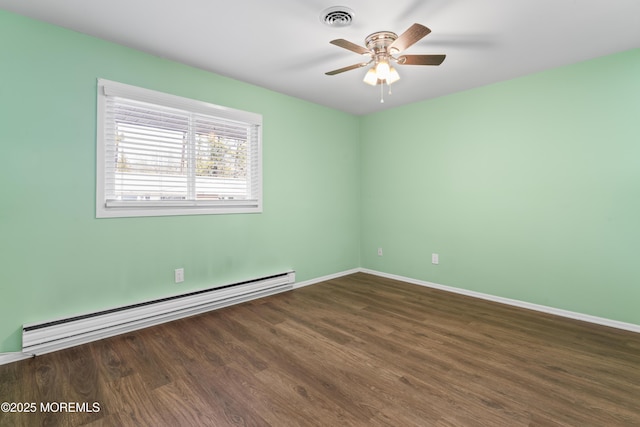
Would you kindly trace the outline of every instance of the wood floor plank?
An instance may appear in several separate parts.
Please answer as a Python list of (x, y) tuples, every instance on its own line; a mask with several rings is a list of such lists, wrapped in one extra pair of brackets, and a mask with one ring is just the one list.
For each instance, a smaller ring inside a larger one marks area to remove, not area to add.
[(0, 367), (0, 402), (99, 402), (100, 412), (0, 413), (0, 426), (152, 426), (200, 425), (229, 426), (530, 426), (640, 426), (640, 335), (359, 273), (277, 295)]

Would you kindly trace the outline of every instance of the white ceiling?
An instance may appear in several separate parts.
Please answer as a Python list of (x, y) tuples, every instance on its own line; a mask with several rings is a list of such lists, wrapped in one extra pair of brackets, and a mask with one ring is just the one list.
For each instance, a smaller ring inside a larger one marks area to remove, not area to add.
[[(299, 98), (358, 115), (382, 110), (617, 52), (640, 47), (640, 0), (248, 0), (92, 0), (0, 0), (0, 8), (58, 25)], [(343, 38), (362, 46), (368, 34), (383, 30), (401, 33), (415, 22), (428, 26), (433, 32), (404, 52), (408, 54), (446, 54), (447, 58), (441, 66), (397, 66), (402, 79), (392, 86), (393, 95), (385, 95), (385, 103), (380, 104), (380, 87), (371, 87), (362, 82), (366, 67), (334, 76), (325, 76), (325, 72), (363, 61), (359, 55), (330, 44), (330, 39)], [(321, 22), (320, 13), (329, 6), (347, 6), (355, 12), (353, 24), (346, 28), (330, 28)]]

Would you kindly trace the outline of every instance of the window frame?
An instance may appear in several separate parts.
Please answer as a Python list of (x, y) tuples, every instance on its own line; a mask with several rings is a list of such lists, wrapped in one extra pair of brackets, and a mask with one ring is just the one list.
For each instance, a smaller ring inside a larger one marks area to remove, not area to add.
[[(96, 218), (159, 216), (180, 215), (262, 213), (262, 115), (161, 92), (103, 79), (97, 79), (97, 121), (96, 184)], [(257, 157), (255, 164), (255, 179), (251, 181), (255, 189), (252, 193), (252, 199), (235, 199), (198, 202), (192, 201), (154, 201), (151, 207), (143, 201), (107, 201), (106, 179), (107, 181), (106, 152), (109, 142), (107, 138), (107, 100), (109, 96), (114, 96), (182, 110), (187, 112), (206, 115), (221, 119), (230, 120), (257, 127), (256, 140), (249, 143), (257, 147), (248, 147)]]

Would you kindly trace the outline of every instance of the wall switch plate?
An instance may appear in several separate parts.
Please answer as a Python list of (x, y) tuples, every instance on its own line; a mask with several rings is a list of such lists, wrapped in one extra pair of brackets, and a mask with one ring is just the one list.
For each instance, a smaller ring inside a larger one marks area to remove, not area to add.
[(439, 254), (435, 253), (432, 253), (432, 257), (431, 260), (432, 264), (439, 264)]
[(377, 252), (378, 256), (383, 256), (383, 250), (382, 248), (378, 248)]
[(180, 283), (184, 282), (184, 268), (177, 268), (179, 269), (175, 269), (174, 273), (175, 277), (175, 283)]

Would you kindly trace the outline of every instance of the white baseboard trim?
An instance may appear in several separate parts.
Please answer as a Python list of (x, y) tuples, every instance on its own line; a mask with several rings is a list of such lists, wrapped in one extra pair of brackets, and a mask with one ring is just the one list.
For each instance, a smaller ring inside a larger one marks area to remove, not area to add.
[(363, 270), (359, 268), (355, 268), (353, 269), (344, 271), (308, 280), (301, 282), (297, 282), (293, 284), (293, 289), (295, 289), (311, 285), (330, 280), (357, 273)]
[(0, 365), (8, 364), (22, 360), (28, 359), (34, 357), (34, 355), (20, 352), (9, 352), (7, 353), (0, 353)]
[(570, 311), (513, 299), (501, 297), (483, 293), (438, 284), (402, 276), (362, 268), (358, 271), (365, 273), (400, 281), (463, 295), (490, 301), (536, 311), (591, 323), (623, 330), (640, 333), (640, 325), (628, 323)]

